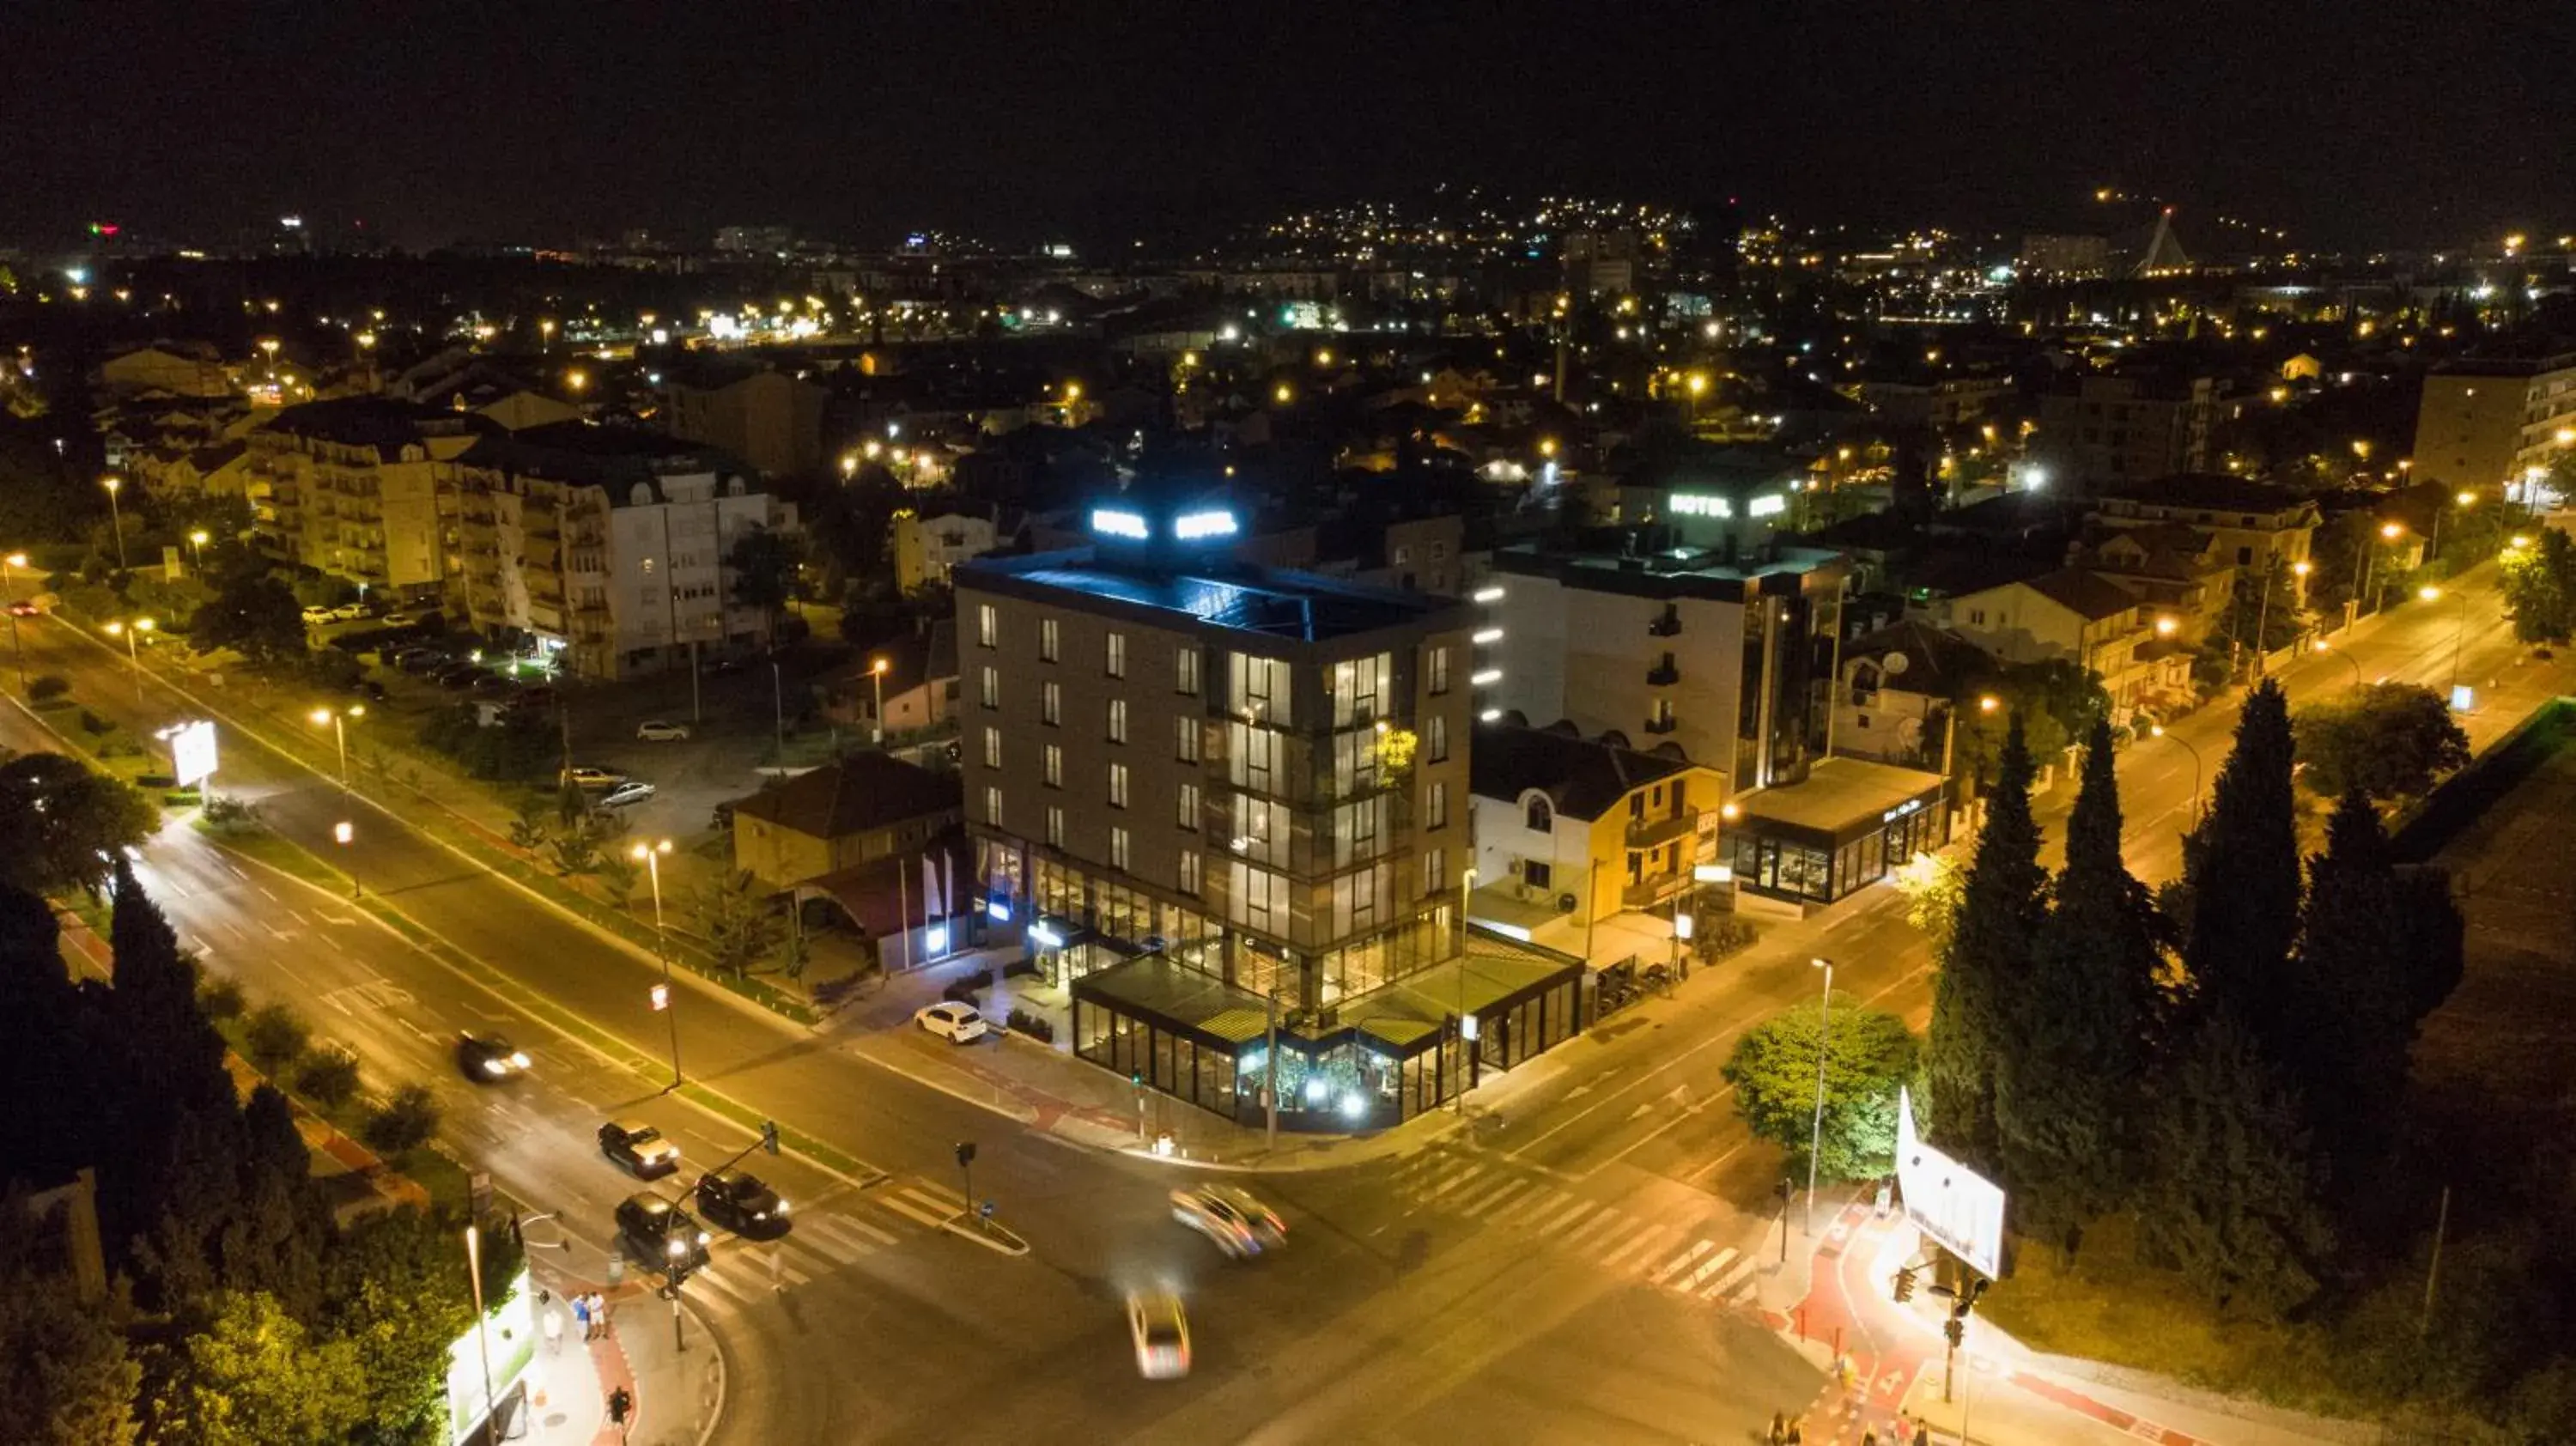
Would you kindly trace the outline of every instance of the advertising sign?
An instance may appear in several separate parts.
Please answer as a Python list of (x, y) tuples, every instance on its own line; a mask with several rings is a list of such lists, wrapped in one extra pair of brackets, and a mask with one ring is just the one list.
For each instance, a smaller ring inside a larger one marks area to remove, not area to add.
[(199, 720), (178, 725), (165, 734), (172, 752), (175, 780), (180, 788), (196, 787), (217, 771), (217, 747), (214, 724), (210, 721)]
[(1896, 1158), (1897, 1174), (1906, 1216), (1924, 1233), (1987, 1278), (1999, 1278), (2005, 1206), (2005, 1191), (1919, 1139), (1914, 1127), (1910, 1091), (1901, 1089)]

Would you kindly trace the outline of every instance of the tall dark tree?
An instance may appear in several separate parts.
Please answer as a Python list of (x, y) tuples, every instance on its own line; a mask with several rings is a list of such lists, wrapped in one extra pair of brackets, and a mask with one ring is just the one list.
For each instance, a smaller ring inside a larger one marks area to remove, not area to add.
[(2459, 917), (2444, 891), (2431, 892), (2402, 883), (2383, 830), (2366, 794), (2357, 789), (2346, 793), (2329, 821), (2326, 850), (2312, 860), (2303, 935), (2291, 975), (2307, 1027), (2288, 1041), (2296, 1050), (2284, 1061), (2295, 1075), (2318, 1138), (2341, 1179), (2367, 1178), (2398, 1125), (2413, 1040), (2422, 1019), (2456, 981), (2436, 940), (2445, 930), (2457, 938)]
[(793, 596), (803, 555), (802, 545), (794, 535), (768, 529), (758, 529), (741, 535), (724, 559), (731, 578), (731, 602), (760, 610), (764, 620), (764, 635), (775, 644), (778, 616)]
[(2228, 1004), (2263, 1045), (2267, 1059), (2282, 1059), (2285, 1034), (2300, 1027), (2282, 976), (2299, 926), (2302, 874), (2293, 813), (2293, 743), (2286, 698), (2276, 681), (2264, 680), (2243, 705), (2232, 752), (2217, 774), (2209, 813), (2192, 837), (2186, 855), (2191, 914), (2184, 937), (2183, 959), (2188, 985), (2200, 998)]
[(2066, 864), (2055, 881), (2050, 909), (2038, 932), (2014, 1050), (1998, 1062), (1996, 1104), (2007, 1177), (2013, 1182), (2015, 1207), (2024, 1231), (2074, 1250), (2085, 1224), (2124, 1205), (2136, 1190), (2141, 1115), (2162, 997), (2157, 977), (2161, 961), (2148, 893), (2125, 868), (2111, 730), (2106, 718), (2095, 722), (2085, 753), (2080, 791), (2067, 825)]
[(2223, 1001), (2197, 1011), (2162, 1078), (2148, 1128), (2146, 1186), (2139, 1215), (2146, 1245), (2222, 1306), (2241, 1304), (2272, 1313), (2287, 1310), (2314, 1295), (2333, 1237), (2316, 1204), (2324, 1196), (2325, 1174), (2306, 1131), (2297, 1092), (2264, 1057), (2255, 1036)]
[(200, 651), (229, 647), (255, 663), (302, 656), (308, 648), (308, 636), (297, 600), (287, 583), (262, 575), (237, 573), (197, 610), (192, 621), (191, 641)]
[(37, 1180), (96, 1163), (102, 1110), (89, 1040), (92, 994), (73, 984), (64, 969), (54, 914), (41, 898), (20, 889), (0, 884), (0, 1014), (0, 1097), (42, 1106), (0, 1112), (0, 1172)]
[(109, 869), (101, 862), (141, 843), (159, 823), (152, 803), (122, 780), (95, 773), (76, 760), (57, 753), (31, 753), (0, 763), (0, 879), (38, 895), (76, 887), (94, 892)]
[(2033, 950), (2045, 911), (2046, 873), (2038, 862), (2040, 831), (2031, 812), (2030, 790), (2035, 768), (2017, 718), (2007, 732), (1995, 786), (1987, 798), (1988, 815), (1969, 869), (1949, 947), (1936, 980), (1927, 1060), (1934, 1134), (1944, 1147), (1984, 1172), (2000, 1171), (1995, 1094), (1999, 1055), (2011, 1047), (2018, 999), (2027, 986)]

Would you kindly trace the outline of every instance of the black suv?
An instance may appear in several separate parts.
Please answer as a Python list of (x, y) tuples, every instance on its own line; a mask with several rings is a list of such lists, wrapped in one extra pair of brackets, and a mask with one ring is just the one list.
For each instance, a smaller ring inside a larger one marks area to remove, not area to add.
[(623, 1201), (614, 1211), (620, 1244), (628, 1256), (648, 1268), (668, 1273), (692, 1272), (709, 1264), (709, 1236), (699, 1223), (669, 1199), (642, 1192)]
[(701, 1176), (694, 1189), (694, 1204), (707, 1219), (746, 1239), (767, 1240), (783, 1237), (791, 1228), (787, 1204), (774, 1190), (756, 1176), (728, 1167)]

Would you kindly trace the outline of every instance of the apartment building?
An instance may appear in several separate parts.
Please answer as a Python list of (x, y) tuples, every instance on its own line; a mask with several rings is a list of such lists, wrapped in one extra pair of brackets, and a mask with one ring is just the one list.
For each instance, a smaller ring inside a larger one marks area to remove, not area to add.
[(906, 594), (926, 586), (947, 584), (951, 570), (960, 562), (993, 550), (998, 540), (992, 519), (968, 513), (946, 512), (930, 517), (915, 516), (908, 508), (895, 516), (892, 527), (897, 583)]
[(2274, 560), (2287, 567), (2307, 559), (2320, 514), (2313, 500), (2255, 480), (2222, 474), (2184, 473), (2106, 487), (2099, 493), (2091, 520), (2099, 527), (2113, 529), (2153, 529), (2179, 523), (2211, 534), (2213, 561), (2244, 568), (2265, 569)]
[(824, 466), (823, 419), (830, 394), (822, 387), (775, 370), (750, 368), (725, 359), (694, 358), (665, 372), (663, 421), (671, 436), (724, 449), (770, 475), (819, 473)]
[(1693, 887), (1693, 868), (1716, 857), (1723, 780), (1716, 771), (1681, 759), (1581, 737), (1568, 724), (1534, 728), (1507, 721), (1477, 724), (1472, 770), (1479, 910), (1522, 905), (1508, 922), (1529, 918), (1534, 937), (1553, 946), (1588, 953), (1581, 937), (1615, 914), (1666, 907)]
[(459, 537), (457, 600), (477, 628), (508, 627), (530, 632), (567, 672), (608, 679), (688, 663), (693, 652), (752, 646), (762, 637), (763, 614), (735, 601), (725, 559), (735, 544), (752, 531), (795, 527), (794, 511), (763, 491), (751, 470), (727, 454), (639, 429), (560, 423), (482, 439), (458, 459), (454, 471)]
[(237, 473), (253, 509), (255, 533), (265, 554), (405, 598), (431, 599), (443, 592), (453, 571), (448, 542), (454, 520), (453, 483), (457, 459), (475, 446), (481, 431), (467, 418), (384, 398), (351, 396), (286, 407), (246, 434), (247, 456)]
[[(2413, 479), (2455, 487), (2515, 486), (2537, 480), (2540, 472), (2560, 458), (2576, 454), (2576, 351), (2519, 358), (2469, 358), (2440, 363), (2425, 377), (2413, 447)], [(2561, 505), (2565, 499), (2543, 499), (2540, 506)]]
[(2040, 426), (2031, 446), (2049, 482), (2087, 488), (2210, 469), (2213, 456), (2211, 436), (2240, 406), (2220, 379), (2091, 374), (2041, 398)]
[(1182, 491), (1159, 497), (1128, 494), (1090, 509), (1090, 545), (1026, 557), (974, 559), (955, 568), (962, 779), (988, 922), (1021, 931), (1046, 976), (1073, 989), (1076, 1053), (1230, 1118), (1274, 1100), (1288, 1127), (1340, 1129), (1403, 1118), (1457, 1092), (1488, 1062), (1505, 1067), (1573, 1032), (1580, 963), (1502, 942), (1482, 948), (1465, 939), (1459, 890), (1469, 866), (1470, 608), (1456, 602), (1228, 560), (1224, 546), (1240, 527), (1223, 493)]
[(1929, 607), (1930, 619), (2005, 662), (2024, 663), (2059, 660), (2075, 663), (2095, 673), (2111, 699), (2114, 726), (2127, 726), (2137, 707), (2188, 694), (2189, 654), (2181, 644), (2158, 638), (2155, 609), (2141, 597), (2085, 569), (2069, 567), (1945, 598)]

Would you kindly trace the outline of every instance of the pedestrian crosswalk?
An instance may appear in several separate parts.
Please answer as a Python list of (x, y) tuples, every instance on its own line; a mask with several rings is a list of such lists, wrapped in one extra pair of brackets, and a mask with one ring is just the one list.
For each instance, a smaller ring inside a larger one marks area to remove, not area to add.
[(1758, 1259), (1701, 1233), (1708, 1219), (1677, 1223), (1573, 1193), (1544, 1175), (1523, 1173), (1489, 1158), (1432, 1149), (1400, 1165), (1392, 1182), (1397, 1198), (1415, 1210), (1455, 1216), (1534, 1237), (1548, 1248), (1581, 1257), (1603, 1270), (1701, 1301), (1741, 1306), (1753, 1300)]
[(709, 1315), (730, 1316), (883, 1251), (900, 1246), (921, 1227), (935, 1228), (957, 1211), (955, 1199), (944, 1200), (930, 1187), (890, 1186), (886, 1191), (843, 1202), (843, 1208), (798, 1214), (790, 1234), (777, 1241), (730, 1240), (720, 1245), (712, 1263), (691, 1274), (685, 1287), (687, 1297)]

